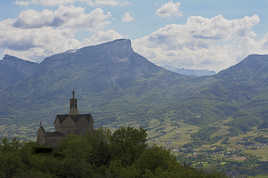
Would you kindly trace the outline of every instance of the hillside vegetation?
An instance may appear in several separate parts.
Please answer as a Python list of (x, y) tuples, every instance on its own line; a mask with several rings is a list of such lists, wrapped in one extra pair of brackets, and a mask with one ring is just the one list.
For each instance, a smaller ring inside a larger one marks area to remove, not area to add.
[(88, 178), (175, 178), (220, 178), (225, 176), (218, 173), (206, 173), (178, 163), (173, 155), (168, 151), (160, 147), (154, 146), (150, 146), (146, 145), (147, 135), (144, 129), (129, 128), (121, 128), (113, 132), (107, 129), (100, 129), (89, 135), (85, 136), (70, 136), (66, 139), (57, 147), (53, 149), (41, 146), (34, 143), (20, 143), (15, 140), (10, 142), (5, 138), (0, 146), (0, 177), (3, 178)]

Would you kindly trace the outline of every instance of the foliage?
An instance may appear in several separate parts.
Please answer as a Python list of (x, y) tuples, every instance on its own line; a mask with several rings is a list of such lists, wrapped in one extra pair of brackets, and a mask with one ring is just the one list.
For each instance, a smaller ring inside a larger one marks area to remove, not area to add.
[[(209, 177), (225, 177), (217, 173), (206, 173), (187, 166), (183, 166), (177, 162), (175, 157), (169, 151), (157, 146), (148, 146), (146, 143), (146, 133), (144, 129), (137, 129), (128, 127), (126, 128), (121, 128), (113, 132), (107, 129), (100, 129), (86, 136), (79, 136), (71, 135), (64, 140), (59, 146), (48, 152), (49, 148), (32, 143), (20, 143), (16, 140), (9, 141), (5, 138), (0, 146), (0, 177), (3, 178), (53, 178), (140, 178), (158, 178), (167, 177), (171, 178), (184, 177)], [(44, 152), (39, 150), (45, 150)]]

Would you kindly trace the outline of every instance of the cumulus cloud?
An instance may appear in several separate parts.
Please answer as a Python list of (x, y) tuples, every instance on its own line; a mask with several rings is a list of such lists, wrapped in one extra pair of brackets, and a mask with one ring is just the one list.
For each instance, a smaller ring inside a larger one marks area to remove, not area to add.
[(72, 28), (85, 28), (98, 29), (110, 23), (108, 19), (111, 18), (111, 12), (105, 13), (102, 9), (98, 8), (89, 13), (85, 13), (84, 8), (71, 6), (65, 7), (67, 6), (60, 6), (57, 10), (53, 11), (49, 10), (44, 10), (40, 12), (35, 10), (31, 10), (23, 11), (15, 21), (13, 26), (17, 28), (30, 28), (53, 27), (58, 27), (62, 26)]
[(206, 18), (197, 16), (189, 17), (186, 24), (170, 24), (158, 30), (147, 36), (135, 40), (133, 45), (136, 50), (159, 65), (171, 64), (180, 67), (196, 69), (209, 69), (218, 71), (237, 63), (246, 56), (252, 53), (268, 53), (268, 43), (267, 41), (268, 33), (263, 41), (258, 39), (252, 28), (260, 22), (259, 16), (255, 15), (238, 19), (229, 20), (220, 15), (212, 18)]
[(3, 29), (4, 23), (2, 22), (0, 26), (0, 48), (4, 49), (4, 53), (24, 58), (38, 61), (42, 58), (50, 55), (70, 49), (78, 47), (81, 43), (74, 37), (74, 31), (67, 29), (57, 29), (50, 27), (46, 27), (31, 29), (24, 29), (14, 28), (11, 24), (6, 26)]
[(60, 24), (59, 22), (58, 25), (55, 18), (53, 12), (49, 10), (45, 10), (41, 12), (40, 12), (33, 10), (29, 10), (22, 12), (16, 20), (13, 25), (15, 26), (13, 27), (24, 28), (39, 28), (43, 26), (61, 25)]
[(36, 5), (51, 6), (55, 6), (64, 5), (71, 4), (75, 3), (75, 0), (16, 0), (15, 3), (16, 5), (23, 6)]
[(182, 16), (182, 13), (179, 8), (180, 8), (181, 4), (179, 2), (175, 2), (171, 1), (163, 5), (158, 9), (157, 8), (156, 15), (157, 15), (161, 17), (163, 17)]
[(108, 6), (116, 6), (120, 4), (118, 1), (114, 0), (79, 0), (82, 2), (86, 2), (88, 5), (93, 6), (101, 5)]
[(126, 12), (123, 16), (121, 20), (122, 20), (122, 22), (128, 23), (134, 21), (135, 20), (129, 12)]
[(30, 4), (29, 1), (20, 1), (16, 0), (15, 3), (16, 5), (21, 6), (28, 6)]
[(4, 50), (4, 53), (36, 61), (39, 61), (45, 57), (57, 53), (63, 52), (67, 50), (81, 47), (87, 44), (87, 40), (83, 41), (78, 40), (76, 34), (82, 31), (90, 33), (95, 38), (88, 36), (89, 40), (96, 42), (100, 41), (100, 42), (120, 36), (120, 34), (112, 30), (104, 30), (106, 25), (110, 23), (111, 14), (109, 12), (105, 13), (102, 9), (98, 8), (88, 13), (86, 13), (84, 9), (80, 7), (68, 7), (62, 6), (54, 11), (48, 10), (41, 11), (29, 10), (22, 12), (17, 18), (0, 21), (0, 49)]
[(36, 5), (49, 6), (53, 6), (68, 5), (78, 3), (82, 3), (86, 4), (90, 6), (114, 6), (123, 5), (127, 5), (128, 3), (127, 1), (123, 2), (120, 2), (116, 0), (16, 0), (15, 3), (16, 5), (23, 6)]

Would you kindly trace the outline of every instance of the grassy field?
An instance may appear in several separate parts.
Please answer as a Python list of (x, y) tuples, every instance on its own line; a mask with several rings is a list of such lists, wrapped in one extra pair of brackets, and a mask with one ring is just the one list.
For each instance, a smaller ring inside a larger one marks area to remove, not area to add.
[(153, 144), (156, 144), (167, 147), (170, 149), (174, 149), (179, 148), (185, 144), (193, 142), (192, 141), (191, 134), (198, 132), (199, 128), (195, 126), (191, 125), (181, 122), (175, 122), (177, 123), (172, 122), (164, 121), (166, 122), (161, 122), (157, 120), (152, 120), (150, 123), (150, 127), (146, 129), (148, 130), (149, 142)]
[[(264, 138), (268, 137), (268, 130), (264, 129), (260, 130), (255, 127), (251, 129), (251, 131), (234, 136), (230, 135), (228, 123), (232, 121), (231, 119), (213, 124), (207, 126), (208, 130), (213, 130), (207, 134), (205, 129), (185, 123), (180, 121), (175, 123), (171, 121), (160, 122), (159, 120), (152, 120), (149, 125), (151, 126), (147, 128), (149, 135), (149, 142), (153, 144), (157, 144), (168, 148), (176, 154), (180, 158), (184, 158), (180, 161), (185, 161), (196, 167), (205, 168), (210, 168), (212, 167), (221, 169), (227, 171), (230, 169), (238, 169), (250, 171), (251, 170), (258, 170), (258, 168), (263, 162), (268, 161), (268, 144), (258, 142), (256, 138)], [(204, 138), (205, 141), (191, 137), (196, 134), (203, 138), (204, 135), (210, 138)], [(262, 177), (268, 177), (268, 171), (266, 176)], [(265, 170), (261, 169), (260, 173)], [(208, 128), (215, 128), (214, 130)]]

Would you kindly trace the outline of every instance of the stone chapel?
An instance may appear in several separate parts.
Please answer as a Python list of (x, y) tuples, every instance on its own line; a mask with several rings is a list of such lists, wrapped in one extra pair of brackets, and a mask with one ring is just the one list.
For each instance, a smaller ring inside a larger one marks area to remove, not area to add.
[(93, 132), (93, 118), (91, 114), (79, 114), (77, 100), (75, 97), (75, 92), (73, 89), (72, 95), (73, 95), (71, 99), (70, 100), (70, 109), (69, 114), (67, 114), (57, 115), (55, 120), (54, 123), (55, 131), (53, 132), (46, 132), (44, 128), (40, 122), (40, 127), (37, 132), (37, 143), (41, 145), (49, 146), (53, 147), (57, 146), (59, 142), (63, 140), (67, 135), (71, 134), (80, 135), (84, 135), (88, 133)]

